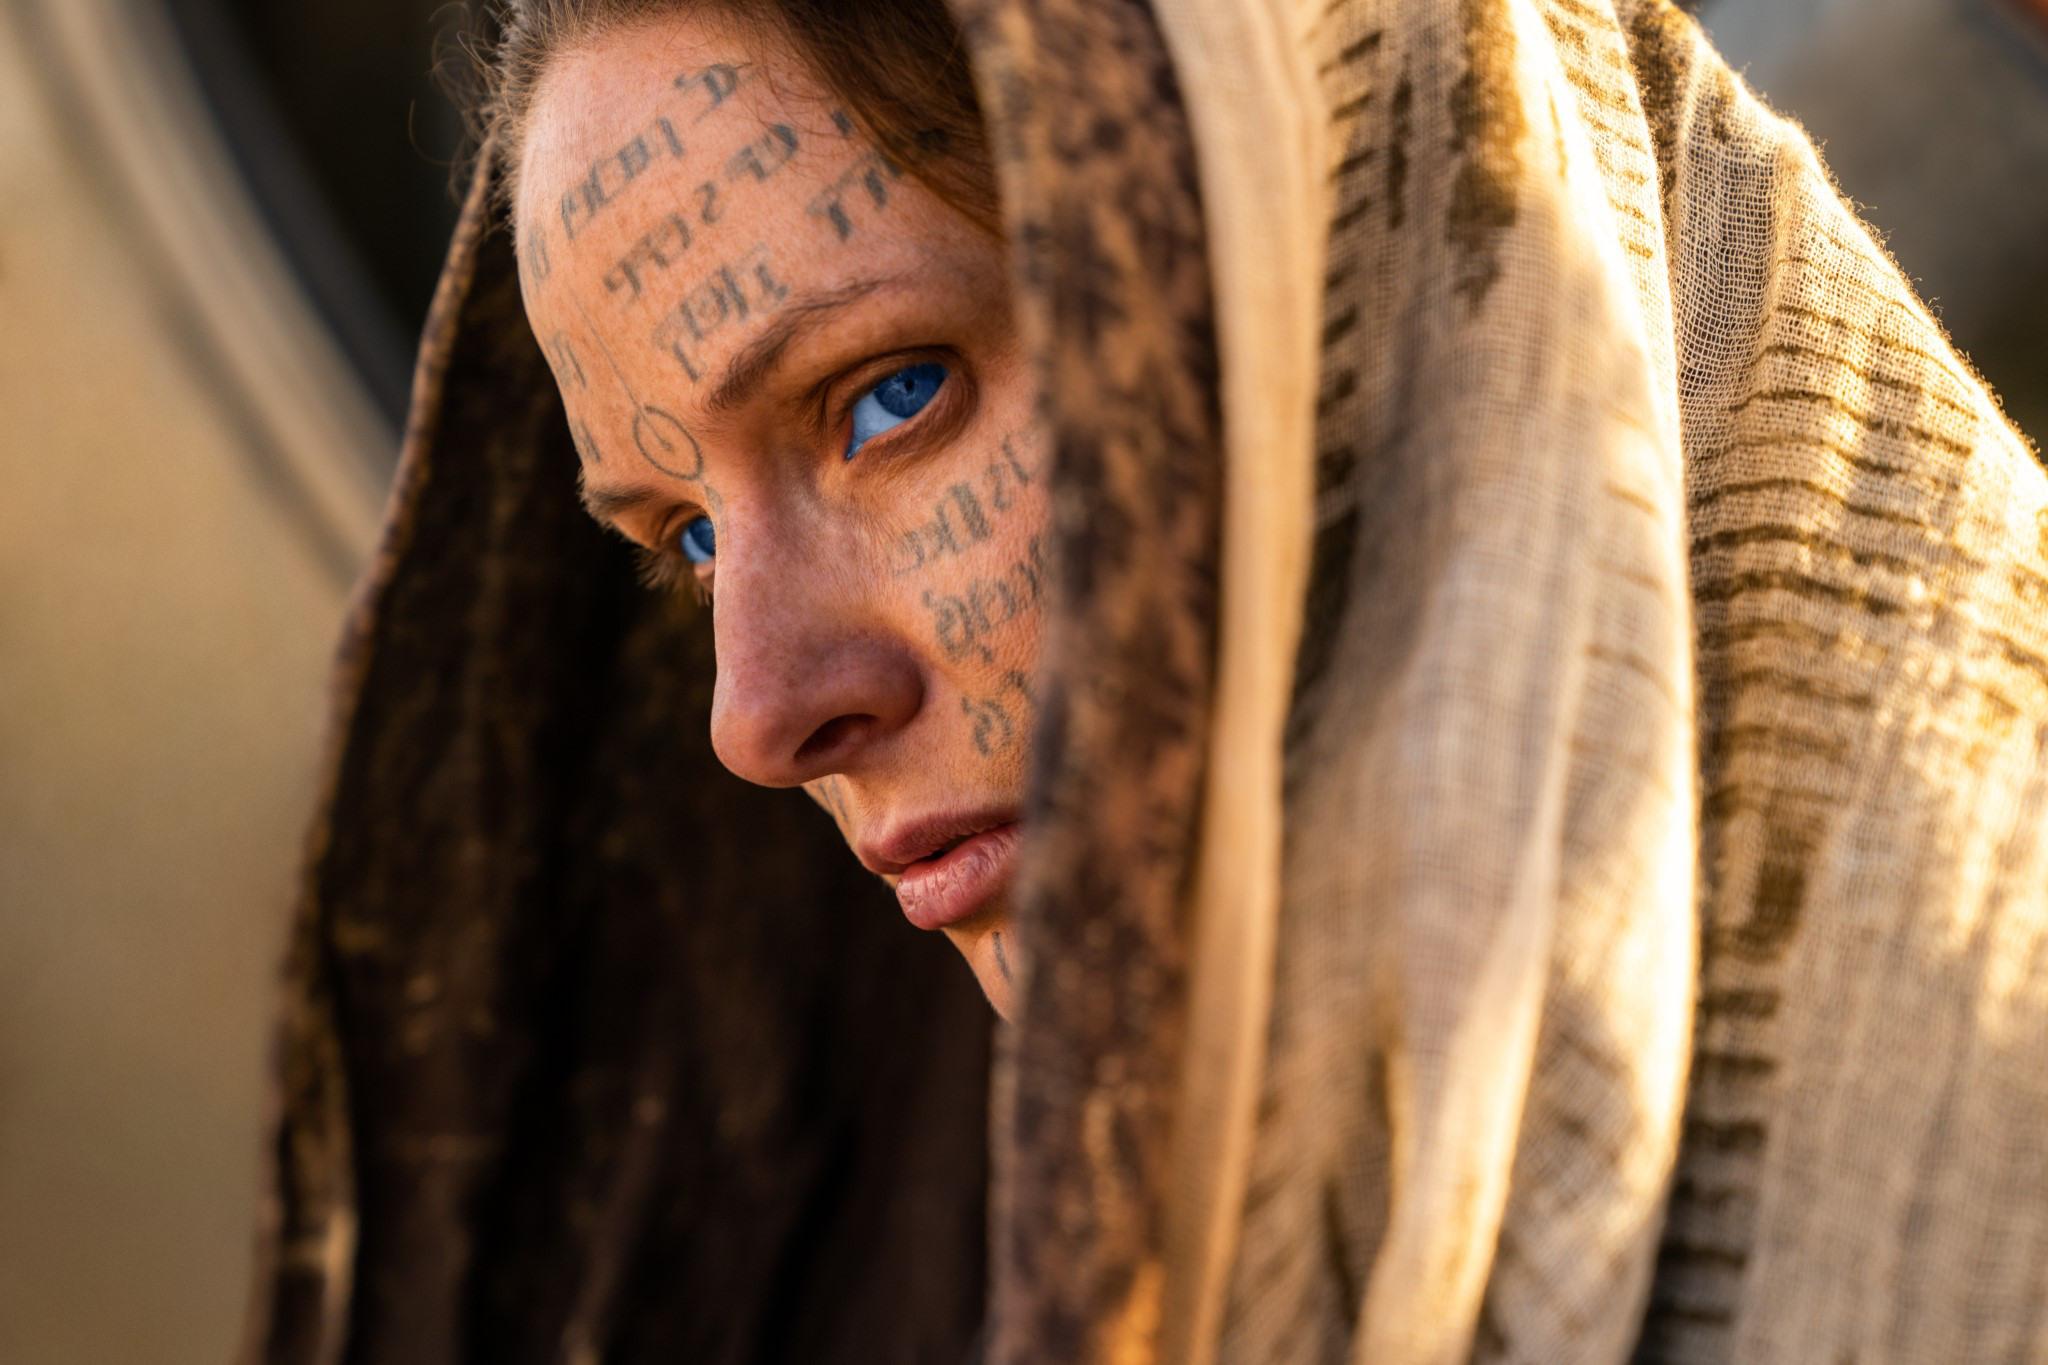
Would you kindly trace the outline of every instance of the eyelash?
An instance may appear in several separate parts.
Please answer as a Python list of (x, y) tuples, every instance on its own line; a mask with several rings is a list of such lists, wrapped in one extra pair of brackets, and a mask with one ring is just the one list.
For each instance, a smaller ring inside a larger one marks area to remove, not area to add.
[[(662, 535), (659, 549), (633, 544), (639, 582), (647, 590), (666, 596), (688, 587), (699, 606), (709, 606), (714, 598), (715, 560), (709, 572), (699, 573), (700, 566), (686, 558), (675, 546), (683, 528), (704, 512), (685, 509), (684, 514), (671, 520)], [(853, 393), (827, 429), (836, 432), (847, 429), (856, 407), (887, 379), (903, 369), (923, 363), (940, 363), (948, 371), (934, 402), (957, 382), (957, 359), (934, 360), (929, 350), (886, 357), (876, 363), (891, 365), (889, 370), (870, 371), (874, 380)], [(930, 409), (930, 404), (899, 426), (870, 438), (863, 446), (887, 440), (895, 432), (918, 423)]]
[(638, 579), (643, 588), (664, 596), (679, 592), (688, 587), (699, 606), (709, 606), (713, 597), (711, 577), (696, 571), (697, 567), (672, 546), (676, 535), (665, 537), (665, 548), (655, 550), (635, 543), (633, 547)]

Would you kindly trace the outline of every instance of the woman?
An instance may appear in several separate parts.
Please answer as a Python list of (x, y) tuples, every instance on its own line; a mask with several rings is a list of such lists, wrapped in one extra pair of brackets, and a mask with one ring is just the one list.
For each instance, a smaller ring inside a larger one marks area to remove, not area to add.
[[(637, 548), (658, 588), (689, 585), (717, 604), (712, 746), (729, 771), (765, 787), (803, 787), (826, 808), (862, 863), (896, 889), (904, 913), (920, 930), (943, 930), (1005, 1012), (1014, 972), (1004, 936), (1033, 720), (1032, 680), (1047, 568), (1044, 447), (1032, 372), (1009, 309), (1007, 260), (966, 71), (958, 56), (896, 38), (878, 66), (953, 56), (946, 78), (931, 83), (944, 101), (884, 150), (890, 130), (857, 120), (794, 47), (793, 34), (729, 12), (630, 5), (608, 22), (563, 5), (514, 29), (499, 113), (527, 310), (561, 386), (571, 432), (577, 437), (583, 505)], [(935, 7), (911, 10), (909, 20), (944, 35)], [(951, 163), (929, 188), (906, 171)]]
[[(1244, 0), (986, 0), (957, 6), (987, 126), (985, 164), (947, 28), (928, 8), (797, 9), (515, 5), (499, 130), (437, 300), (391, 533), (344, 669), (338, 752), (300, 923), (264, 1349), (269, 1360), (958, 1360), (983, 1316), (994, 1361), (2023, 1360), (2039, 1354), (2048, 1289), (2047, 981), (2048, 478), (1820, 170), (1807, 141), (1742, 90), (1679, 12), (1652, 0), (1362, 0), (1302, 8)], [(717, 775), (719, 762), (756, 784), (807, 785), (914, 921), (942, 925), (1008, 1015), (991, 1069), (979, 1003), (872, 904), (872, 879), (785, 800)], [(622, 555), (571, 508), (588, 507), (709, 606), (628, 590)], [(519, 244), (489, 230), (501, 187)], [(993, 163), (1005, 233), (983, 226)]]

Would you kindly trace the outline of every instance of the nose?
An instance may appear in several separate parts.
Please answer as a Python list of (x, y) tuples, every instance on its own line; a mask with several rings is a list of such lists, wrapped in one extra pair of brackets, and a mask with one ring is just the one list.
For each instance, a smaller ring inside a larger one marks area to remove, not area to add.
[(810, 573), (795, 556), (774, 555), (770, 546), (720, 546), (713, 611), (717, 672), (712, 713), (712, 747), (727, 768), (743, 779), (772, 788), (794, 786), (855, 767), (864, 753), (908, 725), (925, 697), (922, 671), (908, 643), (875, 625), (881, 616), (846, 575)]

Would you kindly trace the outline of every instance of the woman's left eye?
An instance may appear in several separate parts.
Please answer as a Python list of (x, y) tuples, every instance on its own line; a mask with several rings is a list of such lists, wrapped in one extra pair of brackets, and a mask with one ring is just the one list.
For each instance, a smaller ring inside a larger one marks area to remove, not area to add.
[(946, 366), (928, 362), (908, 366), (887, 376), (862, 396), (852, 410), (852, 432), (842, 458), (849, 460), (871, 439), (901, 425), (921, 412), (937, 394), (949, 375)]
[(711, 562), (716, 557), (716, 542), (714, 526), (709, 517), (697, 516), (685, 526), (678, 537), (680, 548), (687, 559), (694, 565), (703, 565)]

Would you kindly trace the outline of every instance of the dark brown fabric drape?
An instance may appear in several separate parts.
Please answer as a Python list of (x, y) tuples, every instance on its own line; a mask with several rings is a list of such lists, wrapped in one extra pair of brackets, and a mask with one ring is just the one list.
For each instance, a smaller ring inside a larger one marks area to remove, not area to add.
[(259, 1359), (278, 1365), (555, 1361), (958, 1360), (982, 1313), (988, 1010), (947, 943), (905, 931), (887, 893), (846, 856), (836, 831), (800, 794), (754, 789), (722, 772), (708, 749), (709, 619), (641, 591), (624, 556), (577, 508), (574, 457), (554, 390), (520, 312), (508, 234), (484, 221), (481, 192), (470, 203), (431, 322), (393, 517), (338, 672), (340, 726), (326, 813), (314, 838), (290, 972), (276, 1219)]

